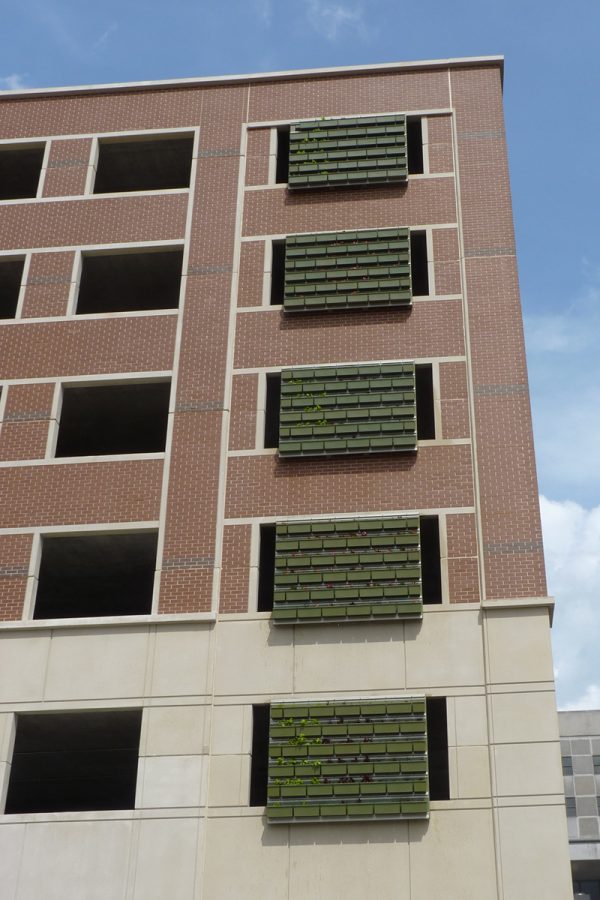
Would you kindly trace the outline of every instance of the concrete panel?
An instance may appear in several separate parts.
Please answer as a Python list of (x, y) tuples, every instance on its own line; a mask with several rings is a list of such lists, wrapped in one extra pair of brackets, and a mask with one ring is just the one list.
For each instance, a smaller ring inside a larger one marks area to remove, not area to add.
[[(440, 897), (464, 900), (497, 900), (494, 854), (494, 846), (491, 810), (467, 810), (432, 811), (429, 823), (410, 823), (410, 858), (411, 900), (429, 900)], [(528, 896), (517, 891), (504, 895), (513, 899)]]
[(563, 783), (558, 743), (533, 743), (528, 744), (500, 745), (494, 747), (495, 766), (497, 791), (499, 796), (563, 794)]
[(110, 629), (71, 629), (55, 633), (51, 641), (45, 692), (45, 700), (129, 698), (143, 696), (148, 637), (146, 632), (128, 628)]
[(287, 900), (288, 894), (289, 862), (288, 838), (290, 829), (286, 826), (276, 827), (266, 825), (262, 816), (208, 818), (206, 825), (207, 830), (204, 881), (202, 897), (212, 900), (240, 900), (244, 898), (259, 898), (263, 900)]
[(209, 662), (209, 648), (213, 630), (206, 626), (177, 625), (157, 628), (151, 691), (154, 696), (204, 695), (208, 692)]
[(136, 793), (136, 808), (171, 808), (196, 807), (203, 803), (203, 779), (205, 758), (201, 756), (156, 756), (140, 758), (138, 776), (138, 789)]
[(25, 825), (19, 824), (8, 824), (0, 826), (0, 895), (3, 900), (14, 900), (17, 888), (21, 853), (25, 835)]
[(473, 685), (483, 685), (484, 679), (482, 644), (478, 610), (452, 611), (425, 614), (421, 627), (406, 625), (406, 688), (419, 690), (431, 687)]
[(288, 693), (293, 692), (293, 629), (274, 629), (267, 620), (221, 622), (218, 627), (218, 649), (215, 679), (215, 695), (246, 695)]
[(294, 684), (296, 692), (300, 694), (321, 691), (403, 690), (405, 681), (404, 662), (403, 624), (390, 623), (386, 625), (370, 624), (366, 626), (348, 625), (325, 625), (296, 628), (295, 647)]
[(281, 894), (292, 900), (330, 900), (337, 897), (346, 900), (410, 900), (408, 824), (387, 822), (334, 825), (304, 825), (290, 829), (290, 884), (289, 895)]
[(508, 898), (542, 897), (546, 900), (567, 900), (573, 896), (570, 868), (566, 821), (563, 803), (556, 806), (500, 808), (498, 812), (499, 834), (504, 894)]
[(205, 720), (208, 715), (207, 707), (195, 705), (191, 706), (152, 707), (145, 708), (141, 743), (143, 756), (195, 755), (204, 753)]
[(139, 827), (139, 839), (134, 879), (133, 900), (190, 900), (194, 895), (195, 870), (202, 823), (197, 819), (155, 819), (141, 821)]
[(44, 682), (50, 639), (48, 632), (31, 635), (20, 633), (3, 634), (0, 640), (0, 684), (2, 684), (2, 702), (41, 701), (44, 695)]
[(456, 748), (457, 780), (457, 799), (484, 798), (489, 798), (491, 794), (489, 752), (487, 747), (479, 746), (463, 747)]
[(455, 740), (457, 746), (464, 746), (483, 745), (487, 744), (487, 717), (486, 700), (484, 696), (470, 696), (449, 698), (448, 704), (454, 704), (454, 715), (456, 731)]
[(251, 706), (226, 705), (228, 706), (213, 706), (211, 736), (211, 754), (228, 754), (249, 753), (251, 749), (252, 729), (252, 710)]
[(115, 820), (88, 822), (54, 822), (34, 823), (27, 825), (16, 900), (63, 900), (80, 897), (86, 900), (124, 900), (125, 894), (132, 822)]
[(550, 640), (549, 618), (546, 609), (532, 608), (516, 609), (485, 610), (486, 622), (486, 640), (491, 683), (508, 683), (553, 681), (553, 670)]
[(223, 756), (212, 757), (210, 767), (209, 794), (209, 806), (247, 806), (249, 801), (249, 787), (250, 757), (242, 755)]
[(554, 691), (530, 692), (491, 695), (491, 703), (493, 727), (493, 739), (495, 743), (513, 743), (543, 741), (558, 741), (558, 717), (556, 711), (556, 700)]

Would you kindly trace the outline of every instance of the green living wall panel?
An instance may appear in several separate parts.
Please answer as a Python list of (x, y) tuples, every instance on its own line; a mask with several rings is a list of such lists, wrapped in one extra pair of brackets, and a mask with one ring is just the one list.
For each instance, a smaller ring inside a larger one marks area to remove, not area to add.
[(419, 516), (370, 519), (330, 520), (279, 523), (276, 527), (273, 621), (279, 624), (396, 619), (422, 616), (421, 561)]
[(424, 696), (407, 698), (345, 701), (307, 701), (303, 703), (279, 703), (271, 705), (270, 714), (267, 816), (269, 823), (283, 823), (297, 821), (334, 820), (346, 821), (409, 818), (426, 818), (429, 810), (426, 706)]
[(410, 235), (407, 228), (289, 236), (285, 243), (285, 277), (283, 307), (286, 312), (309, 312), (317, 310), (358, 309), (373, 307), (409, 306), (411, 302)]
[(415, 367), (412, 361), (380, 364), (286, 369), (282, 371), (280, 413), (279, 454), (283, 457), (311, 456), (415, 450), (417, 445)]
[(406, 120), (405, 115), (388, 115), (384, 116), (339, 119), (325, 119), (293, 124), (290, 130), (290, 145), (288, 187), (292, 190), (353, 185), (365, 185), (404, 182), (408, 178)]

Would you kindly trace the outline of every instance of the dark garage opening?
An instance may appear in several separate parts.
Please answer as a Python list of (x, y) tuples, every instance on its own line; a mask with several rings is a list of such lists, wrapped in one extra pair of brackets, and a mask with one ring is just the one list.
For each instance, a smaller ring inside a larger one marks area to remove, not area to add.
[(268, 762), (270, 706), (266, 704), (258, 704), (252, 706), (253, 718), (251, 765), (249, 806), (264, 806), (267, 802)]
[(183, 260), (183, 249), (169, 250), (83, 255), (82, 266), (76, 314), (92, 314), (178, 308)]
[(64, 388), (56, 452), (57, 457), (163, 452), (165, 448), (170, 392), (170, 382), (143, 383)]
[(119, 809), (134, 809), (142, 710), (113, 711), (39, 714), (21, 714), (17, 716), (16, 736), (5, 811), (6, 814)]
[(6, 147), (0, 149), (0, 200), (35, 198), (37, 193), (44, 155), (44, 146), (10, 148)]
[(24, 259), (0, 259), (0, 319), (10, 319), (15, 317), (17, 308), (23, 273), (24, 263)]
[(193, 136), (173, 136), (140, 140), (100, 141), (94, 193), (103, 193), (173, 189), (189, 187), (193, 147)]
[(420, 535), (422, 570), (422, 595), (424, 604), (442, 604), (441, 568), (440, 553), (439, 520), (437, 515), (420, 518)]
[(138, 532), (115, 534), (82, 534), (43, 538), (40, 571), (33, 619), (132, 615), (145, 615), (151, 612), (157, 548), (157, 532)]
[(410, 231), (411, 281), (413, 296), (425, 296), (429, 295), (428, 260), (427, 255), (427, 239), (426, 232), (422, 231)]
[(430, 800), (450, 800), (448, 741), (447, 712), (447, 702), (445, 697), (427, 697), (426, 701), (428, 756)]
[(435, 420), (433, 378), (433, 370), (430, 364), (417, 365), (415, 369), (416, 389), (417, 429), (418, 440), (435, 440)]

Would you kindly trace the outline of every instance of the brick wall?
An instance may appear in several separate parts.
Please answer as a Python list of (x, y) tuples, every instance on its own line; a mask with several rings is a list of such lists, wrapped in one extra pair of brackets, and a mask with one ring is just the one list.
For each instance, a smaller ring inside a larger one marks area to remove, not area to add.
[[(161, 520), (163, 550), (159, 607), (165, 613), (209, 610), (213, 603), (213, 572), (221, 557), (220, 596), (222, 612), (243, 612), (248, 606), (251, 525), (224, 523), (218, 511), (228, 519), (415, 509), (473, 508), (477, 475), (481, 498), (480, 525), (484, 547), (478, 547), (476, 516), (469, 512), (447, 516), (449, 599), (453, 602), (478, 602), (481, 560), (488, 598), (535, 596), (546, 593), (498, 71), (492, 66), (312, 78), (2, 101), (0, 138), (52, 138), (44, 180), (43, 197), (64, 199), (0, 204), (0, 250), (33, 251), (26, 279), (21, 322), (0, 323), (0, 375), (5, 393), (0, 431), (0, 462), (41, 460), (48, 440), (55, 378), (175, 370), (172, 406), (172, 435), (165, 459), (3, 466), (0, 473), (0, 614), (8, 620), (21, 616), (32, 535), (10, 534), (15, 528)], [(410, 454), (346, 459), (279, 461), (273, 454), (235, 455), (255, 448), (260, 369), (315, 363), (346, 363), (383, 359), (439, 359), (441, 443)], [(414, 303), (412, 309), (312, 314), (286, 318), (278, 308), (262, 307), (270, 235), (387, 226), (430, 226), (435, 295)], [(268, 186), (272, 124), (312, 117), (440, 110), (426, 119), (430, 177), (409, 178), (408, 185), (289, 194), (284, 186)], [(78, 246), (186, 239), (185, 304), (180, 314), (82, 318), (66, 318)], [(105, 132), (198, 127), (200, 138), (193, 190), (122, 197), (82, 197), (91, 159), (92, 135)], [(254, 126), (247, 133), (247, 158), (242, 157), (245, 119)], [(232, 306), (255, 308), (231, 315)]]

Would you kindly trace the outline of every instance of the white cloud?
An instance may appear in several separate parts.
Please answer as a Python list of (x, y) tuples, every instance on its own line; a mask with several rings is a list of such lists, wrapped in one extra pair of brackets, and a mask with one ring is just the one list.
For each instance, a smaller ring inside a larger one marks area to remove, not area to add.
[(314, 31), (329, 41), (336, 41), (345, 28), (355, 31), (359, 37), (366, 39), (370, 34), (370, 30), (365, 20), (364, 8), (361, 2), (348, 3), (341, 0), (307, 0), (306, 10), (307, 20)]
[(526, 318), (528, 337), (528, 346), (531, 352), (547, 352), (576, 353), (596, 345), (598, 329), (600, 325), (600, 287), (596, 284), (588, 284), (580, 296), (560, 313), (531, 315)]
[(600, 502), (600, 417), (596, 414), (600, 406), (600, 357), (597, 346), (600, 329), (600, 280), (598, 273), (587, 271), (588, 285), (574, 301), (564, 307), (563, 311), (528, 316), (525, 321), (535, 437), (542, 493), (572, 498), (589, 506)]
[(540, 500), (549, 587), (549, 592), (556, 597), (556, 609), (553, 628), (553, 643), (559, 704), (560, 708), (588, 708), (600, 706), (600, 653), (600, 506), (588, 509), (572, 501), (553, 501), (541, 495)]
[(96, 50), (103, 46), (107, 42), (109, 38), (118, 28), (117, 23), (113, 22), (100, 34), (100, 36), (94, 41), (92, 49)]
[(17, 73), (14, 73), (0, 78), (0, 89), (5, 90), (21, 90), (27, 87), (24, 80), (25, 76)]
[(266, 27), (270, 26), (272, 19), (272, 0), (253, 0), (252, 6), (259, 21)]
[(571, 710), (583, 710), (600, 709), (600, 685), (596, 684), (593, 684), (588, 686), (582, 695), (574, 701), (566, 704), (563, 708)]

